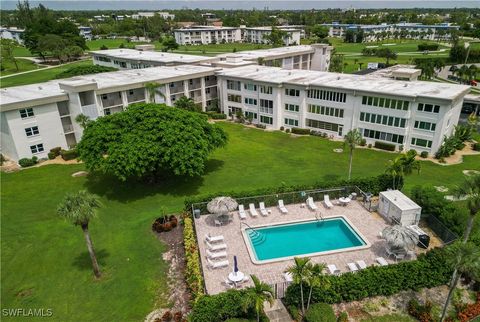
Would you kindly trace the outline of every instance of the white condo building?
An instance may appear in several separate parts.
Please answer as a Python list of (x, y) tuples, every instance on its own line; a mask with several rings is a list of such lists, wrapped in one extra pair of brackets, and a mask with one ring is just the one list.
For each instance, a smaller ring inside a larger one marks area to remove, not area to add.
[(19, 44), (23, 44), (22, 34), (24, 33), (24, 29), (19, 29), (15, 27), (2, 27), (4, 26), (0, 27), (0, 38), (3, 39), (10, 39), (15, 41), (19, 43)]
[(211, 67), (185, 65), (174, 67), (156, 67), (137, 70), (128, 70), (82, 76), (36, 84), (0, 89), (1, 102), (0, 106), (1, 118), (1, 153), (14, 160), (33, 157), (46, 158), (50, 149), (57, 147), (68, 149), (76, 145), (82, 134), (82, 129), (74, 120), (77, 115), (84, 114), (93, 119), (121, 111), (130, 104), (142, 102), (150, 102), (151, 93), (145, 87), (150, 83), (160, 84), (155, 91), (154, 102), (173, 105), (176, 99), (183, 96), (190, 97), (205, 109), (217, 96), (217, 82), (214, 74), (216, 69)]
[[(266, 38), (266, 36), (271, 35), (272, 27), (265, 26), (267, 27), (246, 27), (242, 29), (243, 35), (243, 41), (249, 43), (268, 44), (269, 42)], [(282, 31), (286, 32), (286, 36), (282, 39), (285, 46), (300, 45), (300, 41), (302, 32), (302, 29), (288, 27), (279, 26), (278, 29)]]
[(174, 30), (174, 35), (176, 42), (180, 45), (210, 44), (215, 43), (233, 43), (241, 41), (241, 29), (234, 27), (226, 27), (204, 26), (194, 26), (190, 28), (178, 29)]
[(351, 129), (358, 128), (369, 144), (378, 141), (394, 144), (398, 148), (413, 149), (435, 153), (442, 143), (443, 137), (451, 134), (458, 121), (464, 97), (470, 90), (469, 86), (419, 81), (405, 81), (376, 77), (313, 71), (293, 70), (261, 66), (246, 66), (233, 69), (227, 69), (217, 72), (220, 105), (226, 114), (233, 115), (240, 113), (247, 117), (253, 118), (253, 123), (262, 124), (272, 129), (300, 127), (322, 132), (340, 139)]

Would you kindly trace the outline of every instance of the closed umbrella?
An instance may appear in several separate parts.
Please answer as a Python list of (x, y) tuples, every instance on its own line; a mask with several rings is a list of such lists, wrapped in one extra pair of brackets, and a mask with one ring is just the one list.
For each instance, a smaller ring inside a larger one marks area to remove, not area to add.
[(394, 225), (396, 226), (391, 226), (387, 227), (382, 231), (382, 235), (385, 239), (390, 249), (413, 249), (418, 242), (418, 235), (407, 227), (398, 225)]
[(234, 256), (234, 271), (235, 275), (239, 270), (238, 269), (237, 256)]

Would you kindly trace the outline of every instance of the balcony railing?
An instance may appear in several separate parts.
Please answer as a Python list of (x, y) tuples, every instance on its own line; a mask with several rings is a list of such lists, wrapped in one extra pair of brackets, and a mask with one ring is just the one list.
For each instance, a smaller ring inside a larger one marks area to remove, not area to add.
[(63, 125), (63, 130), (65, 134), (68, 133), (74, 132), (74, 129), (72, 124), (63, 124), (62, 127)]
[(273, 114), (273, 108), (260, 107), (259, 110), (260, 113)]

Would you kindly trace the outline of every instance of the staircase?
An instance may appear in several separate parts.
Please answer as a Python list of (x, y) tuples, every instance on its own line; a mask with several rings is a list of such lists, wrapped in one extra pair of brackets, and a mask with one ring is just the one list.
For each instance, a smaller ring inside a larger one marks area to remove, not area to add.
[(265, 234), (263, 234), (253, 229), (251, 229), (247, 232), (253, 245), (256, 246), (261, 244), (265, 241), (266, 237)]

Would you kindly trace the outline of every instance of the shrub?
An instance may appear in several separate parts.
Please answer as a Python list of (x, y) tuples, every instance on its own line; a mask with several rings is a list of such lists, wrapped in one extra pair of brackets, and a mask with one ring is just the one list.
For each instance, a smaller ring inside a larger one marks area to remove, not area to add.
[(376, 148), (389, 151), (395, 151), (395, 145), (393, 144), (383, 142), (379, 141), (375, 141), (374, 145), (375, 147)]
[(472, 149), (475, 151), (480, 151), (480, 143), (476, 143), (472, 144)]
[(407, 310), (409, 314), (417, 319), (422, 322), (433, 322), (435, 321), (432, 315), (432, 307), (433, 307), (431, 302), (427, 300), (425, 304), (426, 305), (421, 305), (416, 299), (412, 299), (408, 302), (407, 309)]
[(280, 131), (284, 131), (284, 126), (281, 126), (280, 129)]
[(348, 322), (348, 313), (344, 311), (343, 311), (338, 315), (337, 320), (337, 322)]
[(36, 164), (38, 159), (36, 156), (34, 156), (30, 159), (31, 158), (23, 158), (18, 161), (19, 165), (24, 168), (24, 167), (28, 167), (32, 166)]
[[(451, 266), (447, 263), (445, 249), (440, 248), (436, 248), (424, 254), (420, 255), (417, 260), (398, 263), (386, 266), (371, 266), (354, 274), (352, 273), (346, 273), (339, 276), (325, 276), (330, 287), (326, 289), (319, 287), (314, 287), (312, 293), (312, 303), (335, 303), (355, 301), (370, 297), (383, 295), (384, 296), (395, 294), (403, 290), (412, 290), (416, 291), (422, 288), (429, 288), (441, 285), (447, 284), (450, 279), (452, 271)], [(285, 300), (288, 305), (299, 305), (299, 284), (293, 284), (287, 288)]]
[(266, 125), (262, 124), (255, 124), (256, 127), (262, 129), (266, 129)]
[(108, 47), (107, 46), (103, 44), (100, 48), (100, 50), (108, 50)]
[(176, 322), (181, 322), (183, 318), (183, 316), (182, 312), (178, 311), (173, 315), (173, 320)]
[(162, 316), (161, 320), (164, 322), (168, 322), (172, 320), (172, 314), (168, 309), (167, 312), (166, 310)]
[(427, 158), (428, 156), (428, 152), (427, 151), (423, 151), (420, 153), (420, 157), (423, 158)]
[(311, 131), (310, 129), (306, 129), (294, 127), (291, 129), (291, 133), (295, 134), (304, 135), (309, 135)]
[(184, 218), (184, 228), (183, 232), (186, 262), (185, 275), (187, 285), (191, 293), (193, 302), (194, 301), (198, 300), (200, 296), (204, 294), (203, 279), (200, 263), (200, 259), (197, 242), (194, 231), (193, 220), (191, 216), (185, 213)]
[(78, 66), (72, 67), (56, 75), (55, 78), (59, 79), (62, 78), (67, 78), (76, 76), (80, 75), (84, 75), (100, 73), (114, 71), (118, 70), (116, 68), (104, 66), (96, 65), (91, 65), (89, 66)]
[(435, 43), (420, 43), (422, 44), (418, 44), (418, 51), (426, 51), (426, 50), (430, 51), (434, 51), (438, 50), (439, 46), (439, 44)]
[(0, 165), (4, 165), (3, 164), (6, 160), (3, 154), (0, 154)]
[(293, 306), (295, 305), (291, 305), (287, 308), (292, 318), (296, 321), (300, 321), (302, 320), (300, 312), (298, 308), (299, 307)]
[(56, 158), (56, 157), (55, 153), (51, 152), (49, 152), (48, 155), (47, 153), (48, 159), (52, 160)]
[(477, 316), (480, 316), (480, 293), (477, 293), (477, 298), (476, 303), (467, 305), (459, 312), (458, 312), (457, 316), (460, 321), (461, 322), (465, 322), (469, 321)]
[(211, 111), (206, 113), (209, 118), (214, 119), (226, 119), (227, 117), (227, 115), (225, 114)]
[(287, 128), (285, 131), (286, 133), (290, 133), (291, 131), (291, 130)]
[(54, 153), (56, 155), (54, 156), (58, 156), (60, 155), (60, 151), (63, 149), (60, 147), (56, 147), (51, 149), (50, 148), (50, 152)]
[(308, 322), (336, 322), (336, 317), (334, 312), (332, 308), (329, 304), (323, 303), (318, 303), (311, 305), (307, 312), (305, 314), (305, 321)]
[(364, 138), (362, 138), (360, 142), (360, 146), (366, 146), (366, 139)]
[(61, 155), (63, 160), (68, 161), (68, 160), (72, 160), (78, 157), (78, 153), (77, 153), (76, 149), (72, 149), (70, 150), (62, 150), (60, 151), (60, 155)]
[(368, 148), (372, 148), (372, 144), (368, 144)]

